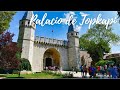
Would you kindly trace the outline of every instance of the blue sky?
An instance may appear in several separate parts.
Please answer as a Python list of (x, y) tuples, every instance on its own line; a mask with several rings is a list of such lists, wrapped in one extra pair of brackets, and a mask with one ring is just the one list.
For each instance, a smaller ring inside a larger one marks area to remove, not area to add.
[[(86, 17), (88, 18), (92, 18), (91, 19), (97, 18), (98, 15), (101, 14), (103, 19), (109, 19), (117, 17), (117, 11), (38, 11), (34, 11), (34, 15), (36, 14), (38, 15), (38, 19), (40, 19), (41, 20), (44, 14), (47, 13), (47, 15), (46, 19), (50, 19), (58, 17), (58, 19), (61, 18), (68, 19), (66, 18), (70, 15), (73, 15), (74, 17), (77, 21), (77, 23), (75, 25), (76, 30), (78, 30), (80, 34), (81, 37), (81, 35), (86, 33), (88, 29), (88, 24), (84, 24), (81, 26), (78, 24), (83, 22), (82, 21), (83, 18), (80, 13), (81, 12), (84, 14), (88, 14), (90, 15)], [(68, 39), (66, 34), (68, 29), (68, 25), (64, 24), (56, 24), (54, 25), (46, 25), (42, 27), (43, 26), (37, 25), (36, 28), (35, 35), (38, 36), (42, 36), (46, 37), (59, 39), (64, 40)], [(21, 20), (25, 12), (26, 11), (17, 11), (16, 15), (14, 16), (12, 22), (11, 20), (9, 31), (15, 34), (14, 38), (13, 36), (13, 41), (16, 42), (17, 42), (19, 30), (19, 20)], [(118, 45), (111, 45), (111, 53), (120, 53), (120, 43), (116, 44)], [(120, 25), (117, 21), (117, 23), (113, 24), (113, 32), (119, 35), (120, 35)], [(53, 33), (52, 31), (53, 29)]]

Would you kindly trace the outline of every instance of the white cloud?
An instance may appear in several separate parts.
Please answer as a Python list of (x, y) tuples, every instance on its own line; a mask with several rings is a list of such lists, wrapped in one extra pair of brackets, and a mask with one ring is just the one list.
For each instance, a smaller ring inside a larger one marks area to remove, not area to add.
[(72, 16), (73, 16), (74, 19), (76, 14), (74, 13), (76, 12), (70, 11), (68, 13), (64, 13), (65, 17), (65, 19), (69, 19), (71, 15)]
[[(67, 12), (69, 13), (64, 13), (65, 18), (63, 18), (63, 24), (66, 24), (66, 20), (70, 20), (74, 19), (78, 20), (76, 19), (78, 18), (75, 12), (71, 11)], [(82, 26), (77, 24), (75, 24), (74, 27), (75, 31), (79, 32)], [(83, 14), (83, 13), (82, 12), (82, 14)]]
[(66, 21), (74, 19), (77, 19), (75, 12), (71, 11), (67, 12), (69, 13), (64, 13), (65, 18), (63, 18), (63, 24), (66, 24)]
[(90, 14), (82, 13), (84, 12), (80, 12), (80, 15), (83, 16), (88, 16)]
[(80, 25), (75, 25), (75, 31), (79, 32), (81, 30), (82, 26)]

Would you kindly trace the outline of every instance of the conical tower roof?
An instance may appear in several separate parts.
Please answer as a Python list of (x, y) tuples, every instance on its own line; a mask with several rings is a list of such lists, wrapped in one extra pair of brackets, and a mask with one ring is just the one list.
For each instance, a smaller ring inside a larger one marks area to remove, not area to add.
[(22, 19), (24, 19), (31, 20), (31, 19), (33, 15), (33, 11), (26, 11)]

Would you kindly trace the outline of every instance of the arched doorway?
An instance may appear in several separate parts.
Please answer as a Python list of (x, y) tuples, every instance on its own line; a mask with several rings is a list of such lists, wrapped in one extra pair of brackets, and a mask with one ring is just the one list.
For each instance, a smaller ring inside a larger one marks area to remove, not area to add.
[(54, 48), (50, 48), (46, 50), (44, 54), (44, 57), (43, 62), (44, 68), (46, 67), (50, 67), (48, 66), (53, 67), (54, 67), (54, 66), (59, 68), (60, 66), (60, 53)]
[(50, 58), (46, 58), (45, 61), (45, 66), (48, 66), (46, 67), (51, 66), (52, 66), (52, 59)]

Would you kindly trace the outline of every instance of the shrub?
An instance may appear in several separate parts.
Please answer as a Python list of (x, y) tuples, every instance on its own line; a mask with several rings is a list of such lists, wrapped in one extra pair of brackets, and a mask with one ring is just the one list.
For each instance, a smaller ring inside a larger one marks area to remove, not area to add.
[(14, 70), (13, 70), (12, 74), (18, 74), (19, 72), (20, 71), (16, 69)]
[(0, 68), (0, 74), (5, 74), (5, 70)]
[(31, 66), (29, 60), (23, 58), (21, 59), (21, 63), (20, 67), (21, 71), (24, 70), (31, 71)]

